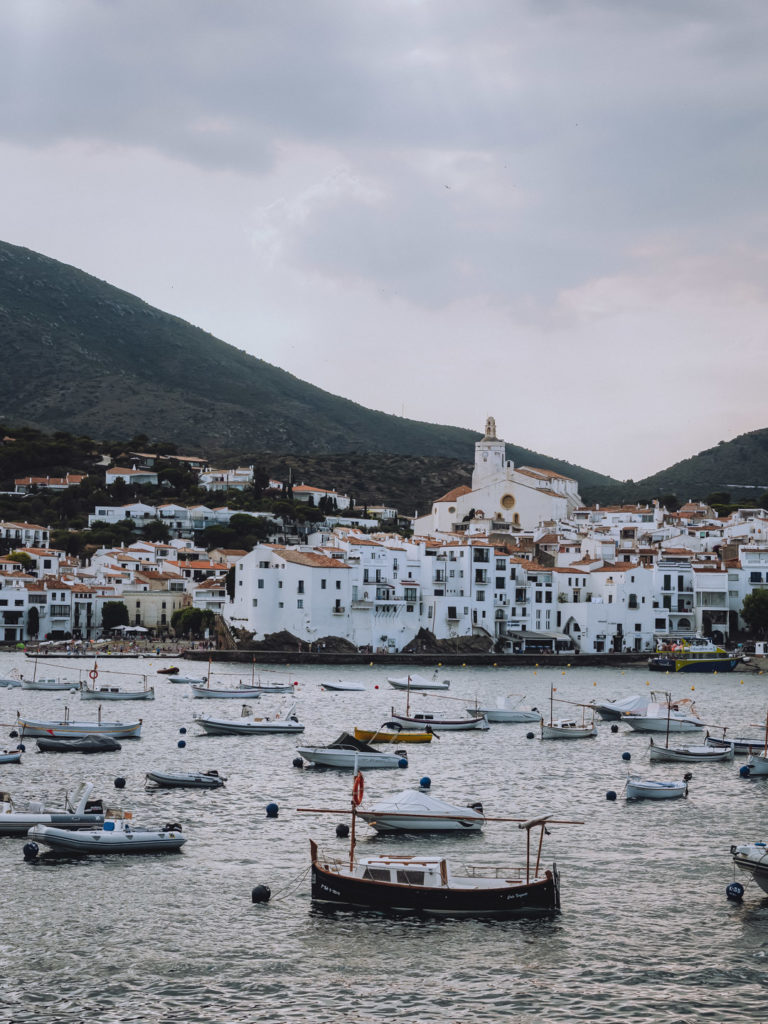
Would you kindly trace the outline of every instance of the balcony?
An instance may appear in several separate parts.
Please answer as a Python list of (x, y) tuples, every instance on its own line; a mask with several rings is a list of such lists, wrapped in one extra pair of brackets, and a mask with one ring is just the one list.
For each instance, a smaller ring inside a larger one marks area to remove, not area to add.
[[(345, 614), (345, 607), (340, 605), (334, 606), (331, 610), (333, 614)], [(367, 605), (370, 602), (366, 602)]]

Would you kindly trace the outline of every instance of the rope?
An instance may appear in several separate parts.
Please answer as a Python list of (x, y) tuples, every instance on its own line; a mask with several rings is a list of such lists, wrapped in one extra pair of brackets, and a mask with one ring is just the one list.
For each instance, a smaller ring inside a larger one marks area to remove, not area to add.
[[(288, 887), (278, 891), (277, 895), (271, 897), (270, 902), (282, 901), (295, 893), (311, 869), (312, 865), (307, 866), (296, 879), (288, 883)], [(289, 886), (294, 886), (291, 890), (287, 892)]]

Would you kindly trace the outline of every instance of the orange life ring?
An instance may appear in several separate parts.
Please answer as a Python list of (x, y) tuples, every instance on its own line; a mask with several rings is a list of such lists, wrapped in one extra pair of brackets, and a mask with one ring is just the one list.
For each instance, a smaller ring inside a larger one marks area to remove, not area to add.
[(364, 793), (364, 779), (362, 773), (358, 773), (354, 779), (352, 791), (352, 799), (356, 806), (360, 805), (363, 799)]
[(89, 678), (94, 681), (98, 678), (98, 672), (95, 668), (89, 671)]

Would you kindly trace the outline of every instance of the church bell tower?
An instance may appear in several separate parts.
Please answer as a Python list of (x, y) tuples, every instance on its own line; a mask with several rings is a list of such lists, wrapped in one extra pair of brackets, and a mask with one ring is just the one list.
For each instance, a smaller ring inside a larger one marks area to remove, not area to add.
[(472, 491), (499, 480), (506, 476), (506, 453), (505, 442), (496, 436), (496, 425), (494, 416), (489, 416), (486, 421), (485, 433), (482, 439), (475, 443), (475, 464), (472, 479)]

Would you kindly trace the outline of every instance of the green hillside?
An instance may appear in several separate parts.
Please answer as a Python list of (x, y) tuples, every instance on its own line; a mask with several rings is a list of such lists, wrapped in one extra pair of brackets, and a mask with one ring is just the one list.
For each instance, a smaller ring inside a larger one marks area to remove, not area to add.
[[(0, 242), (0, 355), (8, 372), (0, 375), (0, 407), (4, 421), (50, 432), (65, 431), (104, 440), (120, 440), (144, 433), (154, 442), (174, 442), (182, 450), (214, 456), (247, 452), (294, 454), (373, 452), (471, 461), (479, 433), (455, 427), (424, 423), (377, 412), (328, 393), (211, 336), (205, 332), (79, 270), (23, 248)], [(613, 485), (612, 478), (509, 444), (508, 454), (517, 464), (530, 463), (577, 478), (583, 488)]]

